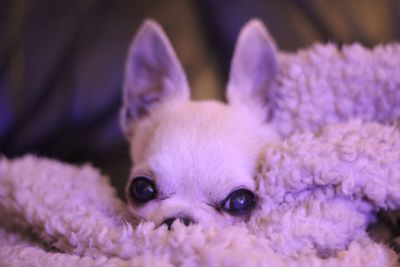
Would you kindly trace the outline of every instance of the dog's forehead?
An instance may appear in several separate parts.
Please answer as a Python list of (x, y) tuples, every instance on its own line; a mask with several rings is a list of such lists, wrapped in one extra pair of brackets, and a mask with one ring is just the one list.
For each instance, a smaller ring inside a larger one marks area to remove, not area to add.
[(157, 182), (162, 189), (171, 193), (183, 193), (193, 197), (200, 194), (218, 198), (230, 192), (234, 188), (241, 187), (254, 188), (253, 175), (257, 153), (261, 143), (255, 137), (256, 129), (252, 129), (252, 123), (230, 107), (221, 103), (213, 102), (192, 103), (173, 110), (164, 110), (165, 116), (160, 117), (150, 143), (146, 150), (147, 160), (149, 166), (156, 175)]

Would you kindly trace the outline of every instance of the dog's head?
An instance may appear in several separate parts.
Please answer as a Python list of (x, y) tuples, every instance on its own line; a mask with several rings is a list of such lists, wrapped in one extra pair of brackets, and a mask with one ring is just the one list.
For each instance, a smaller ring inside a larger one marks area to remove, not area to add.
[(212, 101), (191, 101), (188, 83), (184, 72), (166, 36), (159, 25), (153, 21), (146, 20), (136, 35), (129, 53), (126, 68), (121, 116), (122, 127), (130, 142), (133, 167), (126, 188), (126, 192), (130, 208), (135, 214), (144, 219), (154, 221), (158, 225), (162, 223), (170, 224), (177, 218), (186, 224), (195, 223), (216, 223), (222, 225), (227, 225), (248, 219), (257, 203), (255, 176), (257, 158), (263, 145), (267, 142), (277, 140), (277, 135), (267, 123), (267, 108), (265, 104), (277, 73), (277, 66), (274, 45), (262, 23), (256, 20), (250, 21), (241, 32), (235, 49), (227, 91), (228, 104)]

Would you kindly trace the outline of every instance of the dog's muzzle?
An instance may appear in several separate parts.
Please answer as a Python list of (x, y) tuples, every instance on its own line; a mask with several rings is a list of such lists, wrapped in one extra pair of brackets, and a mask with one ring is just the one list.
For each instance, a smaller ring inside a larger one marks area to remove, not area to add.
[(184, 216), (180, 217), (171, 217), (166, 219), (161, 223), (167, 225), (169, 231), (170, 229), (171, 231), (171, 227), (174, 221), (177, 220), (178, 220), (186, 226), (190, 226), (188, 225), (196, 223), (195, 222), (193, 219), (187, 216)]

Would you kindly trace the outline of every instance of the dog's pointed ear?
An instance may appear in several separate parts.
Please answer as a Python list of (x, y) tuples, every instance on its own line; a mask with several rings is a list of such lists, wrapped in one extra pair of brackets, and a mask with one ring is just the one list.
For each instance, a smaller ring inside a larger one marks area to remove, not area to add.
[(130, 136), (134, 122), (148, 114), (152, 107), (164, 101), (177, 100), (188, 100), (190, 92), (186, 76), (180, 63), (166, 35), (159, 24), (153, 20), (147, 19), (142, 25), (134, 38), (130, 48), (126, 64), (123, 88), (123, 104), (120, 115), (121, 125), (126, 135)]
[(277, 55), (275, 44), (263, 23), (257, 19), (252, 19), (241, 30), (237, 41), (231, 65), (230, 74), (227, 90), (227, 98), (229, 103), (235, 105), (250, 105), (263, 106), (267, 104), (269, 91), (274, 83), (278, 72)]

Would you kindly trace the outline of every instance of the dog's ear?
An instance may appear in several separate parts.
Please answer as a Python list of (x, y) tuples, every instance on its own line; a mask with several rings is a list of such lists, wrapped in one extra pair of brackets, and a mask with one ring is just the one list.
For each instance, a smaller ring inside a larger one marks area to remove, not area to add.
[(125, 75), (123, 87), (123, 105), (120, 116), (121, 125), (126, 135), (130, 136), (133, 123), (147, 114), (153, 106), (160, 102), (174, 100), (185, 100), (189, 98), (190, 92), (186, 76), (180, 63), (166, 35), (158, 23), (148, 18), (142, 25), (134, 38), (129, 51), (125, 69)]
[(266, 28), (260, 20), (252, 19), (243, 27), (239, 35), (234, 52), (233, 58), (231, 64), (230, 75), (227, 90), (227, 98), (230, 104), (237, 105), (248, 105), (261, 107), (267, 104), (269, 91), (274, 83), (277, 75), (278, 70), (276, 50), (274, 42)]

